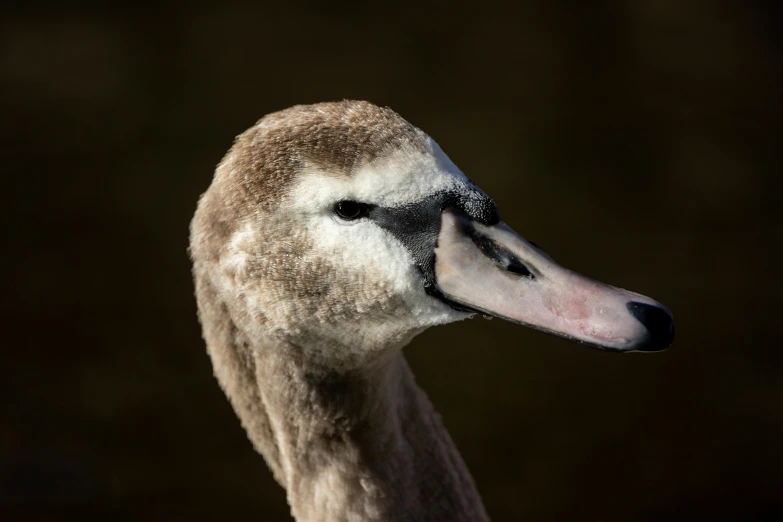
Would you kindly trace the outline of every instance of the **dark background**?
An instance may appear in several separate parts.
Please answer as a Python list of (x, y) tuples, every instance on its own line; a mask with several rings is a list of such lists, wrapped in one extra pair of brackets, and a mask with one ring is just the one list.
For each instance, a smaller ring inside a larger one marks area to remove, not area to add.
[(662, 355), (618, 355), (598, 352), (497, 320), (475, 320), (429, 330), (405, 350), (420, 383), (432, 399), (471, 469), (493, 520), (569, 521), (768, 520), (783, 516), (783, 394), (779, 258), (773, 254), (780, 239), (781, 17), (775, 2), (674, 1), (576, 2), (541, 0), (508, 10), (482, 2), (417, 6), (273, 5), (205, 7), (172, 4), (152, 10), (5, 8), (0, 19), (2, 94), (3, 247), (1, 253), (3, 338), (0, 354), (0, 519), (61, 520), (103, 516), (110, 520), (289, 520), (285, 496), (249, 443), (215, 380), (199, 333), (187, 256), (188, 222), (231, 139), (266, 113), (300, 103), (355, 98), (390, 106), (435, 138), (456, 163), (496, 200), (506, 220), (566, 266), (609, 283), (652, 296), (672, 308), (678, 325), (675, 345)]

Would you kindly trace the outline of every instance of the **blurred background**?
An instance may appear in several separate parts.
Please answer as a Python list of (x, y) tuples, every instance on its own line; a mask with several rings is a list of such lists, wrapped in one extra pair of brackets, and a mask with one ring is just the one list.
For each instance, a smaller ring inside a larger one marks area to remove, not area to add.
[(429, 330), (406, 348), (407, 357), (467, 461), (494, 521), (783, 520), (783, 352), (777, 247), (781, 223), (780, 163), (782, 68), (781, 6), (774, 2), (691, 1), (579, 2), (540, 0), (500, 9), (483, 3), (420, 6), (270, 3), (205, 7), (171, 1), (153, 9), (4, 8), (0, 18), (3, 200), (2, 315), (6, 323), (0, 355), (0, 519), (67, 520), (99, 516), (113, 520), (290, 520), (284, 493), (253, 449), (215, 380), (200, 334), (186, 248), (194, 205), (233, 138), (265, 114), (295, 104), (354, 98), (389, 106), (434, 137), (462, 170), (495, 199), (506, 221), (562, 264), (600, 280), (651, 296), (672, 308), (678, 327), (674, 346), (662, 355), (622, 355), (595, 351), (510, 324), (479, 319)]

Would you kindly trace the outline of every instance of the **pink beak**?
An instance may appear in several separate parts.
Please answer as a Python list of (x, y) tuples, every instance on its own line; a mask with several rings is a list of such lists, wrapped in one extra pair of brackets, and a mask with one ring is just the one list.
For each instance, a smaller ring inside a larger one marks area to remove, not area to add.
[(438, 245), (435, 251), (435, 273), (438, 289), (449, 300), (468, 309), (491, 315), (599, 348), (614, 351), (660, 351), (672, 344), (674, 328), (672, 316), (668, 309), (648, 297), (597, 282), (560, 266), (538, 248), (518, 235), (503, 222), (490, 227), (476, 222), (450, 206), (442, 214)]

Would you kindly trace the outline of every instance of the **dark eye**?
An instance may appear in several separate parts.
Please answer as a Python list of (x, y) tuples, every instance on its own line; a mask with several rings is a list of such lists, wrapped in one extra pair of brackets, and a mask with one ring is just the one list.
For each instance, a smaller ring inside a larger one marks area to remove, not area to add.
[(347, 220), (354, 220), (366, 216), (368, 212), (368, 207), (364, 204), (352, 201), (340, 201), (335, 205), (334, 210), (337, 215), (342, 219)]

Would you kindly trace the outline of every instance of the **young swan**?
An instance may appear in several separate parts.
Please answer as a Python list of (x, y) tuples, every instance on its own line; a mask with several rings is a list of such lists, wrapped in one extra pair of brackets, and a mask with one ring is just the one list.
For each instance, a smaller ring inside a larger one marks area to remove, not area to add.
[(253, 443), (287, 493), (293, 516), (299, 521), (480, 521), (489, 520), (468, 470), (427, 397), (417, 385), (400, 349), (427, 327), (463, 319), (476, 312), (490, 314), (602, 349), (617, 351), (655, 351), (665, 349), (673, 340), (673, 321), (667, 309), (649, 298), (595, 282), (565, 269), (502, 222), (495, 204), (451, 162), (431, 138), (390, 110), (366, 102), (348, 101), (295, 107), (268, 115), (240, 136), (218, 167), (211, 185), (200, 200), (191, 227), (191, 252), (200, 320), (215, 373)]

